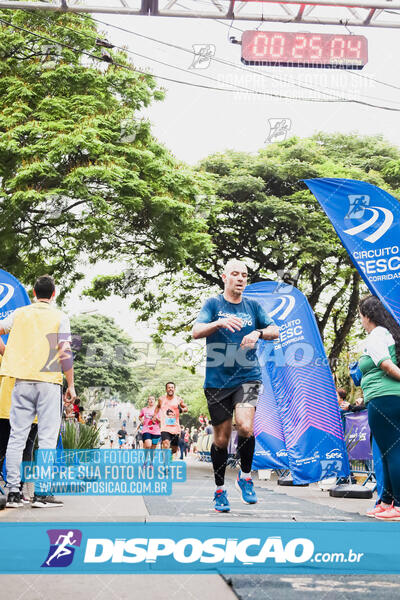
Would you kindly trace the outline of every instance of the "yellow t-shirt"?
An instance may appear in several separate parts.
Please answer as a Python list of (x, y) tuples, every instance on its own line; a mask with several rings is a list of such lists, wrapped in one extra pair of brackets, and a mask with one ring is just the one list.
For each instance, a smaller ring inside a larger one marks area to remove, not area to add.
[[(0, 419), (9, 419), (11, 407), (12, 393), (14, 386), (15, 382), (15, 378), (7, 376), (0, 376)], [(0, 366), (3, 357), (0, 354)], [(35, 417), (34, 423), (37, 423), (37, 417)]]
[(62, 385), (62, 376), (58, 345), (58, 334), (61, 321), (64, 315), (61, 311), (45, 303), (40, 302), (19, 308), (14, 311), (14, 318), (3, 359), (1, 367), (0, 374), (22, 379), (55, 383)]

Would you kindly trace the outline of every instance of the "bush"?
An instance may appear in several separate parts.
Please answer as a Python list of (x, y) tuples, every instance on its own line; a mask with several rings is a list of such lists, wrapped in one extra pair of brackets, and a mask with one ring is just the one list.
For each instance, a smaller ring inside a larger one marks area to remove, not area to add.
[(79, 449), (77, 450), (91, 449), (99, 447), (99, 429), (95, 426), (74, 422), (66, 422), (62, 432), (62, 441), (64, 449)]

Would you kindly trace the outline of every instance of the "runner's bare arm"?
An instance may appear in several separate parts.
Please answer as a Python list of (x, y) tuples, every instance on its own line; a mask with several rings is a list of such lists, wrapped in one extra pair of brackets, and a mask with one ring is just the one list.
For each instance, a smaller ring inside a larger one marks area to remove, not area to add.
[(253, 348), (259, 339), (268, 340), (273, 340), (279, 338), (279, 328), (275, 325), (269, 325), (269, 326), (260, 330), (256, 330), (247, 335), (242, 338), (241, 347), (244, 348), (244, 347)]
[(159, 416), (158, 418), (158, 414), (160, 410), (161, 406), (161, 398), (158, 398), (158, 402), (156, 408), (154, 412), (153, 419), (153, 421), (160, 423), (161, 422)]
[(386, 374), (393, 378), (397, 380), (400, 380), (400, 369), (392, 360), (388, 359), (386, 359), (380, 364), (380, 368), (385, 371)]
[(5, 345), (1, 338), (0, 339), (0, 354), (3, 355), (4, 355), (5, 347)]
[(267, 340), (271, 340), (278, 339), (280, 334), (279, 335), (279, 330), (278, 326), (274, 325), (270, 325), (265, 328), (262, 329), (262, 333), (260, 339)]
[(183, 399), (180, 398), (180, 407), (182, 408), (182, 412), (188, 412), (188, 407), (183, 400)]
[(231, 316), (208, 323), (195, 323), (192, 332), (192, 338), (197, 339), (210, 336), (218, 330), (223, 328), (233, 332), (242, 330), (243, 325), (243, 321), (239, 318), (232, 315)]
[(65, 340), (58, 343), (59, 359), (61, 367), (66, 379), (68, 388), (65, 396), (66, 400), (71, 400), (76, 397), (76, 394), (74, 384), (74, 377), (73, 358), (71, 346), (69, 341)]

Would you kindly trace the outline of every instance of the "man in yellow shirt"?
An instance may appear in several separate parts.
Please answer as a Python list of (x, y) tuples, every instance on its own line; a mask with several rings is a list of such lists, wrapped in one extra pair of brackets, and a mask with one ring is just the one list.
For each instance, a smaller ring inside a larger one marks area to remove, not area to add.
[[(67, 381), (66, 400), (72, 400), (75, 396), (72, 354), (70, 346), (70, 325), (68, 317), (61, 311), (51, 305), (55, 295), (55, 285), (52, 277), (45, 275), (38, 278), (34, 287), (36, 303), (18, 308), (5, 319), (0, 322), (0, 335), (10, 333), (0, 369), (0, 375), (16, 378), (12, 396), (10, 419), (11, 431), (6, 453), (8, 494), (7, 507), (18, 507), (22, 505), (20, 490), (20, 469), (23, 451), (35, 416), (38, 416), (38, 427), (39, 449), (56, 449), (62, 414), (62, 383), (63, 371)], [(32, 504), (35, 508), (62, 506), (62, 502), (51, 496), (35, 492)]]
[[(3, 464), (5, 459), (6, 451), (10, 433), (10, 416), (12, 392), (15, 384), (15, 378), (0, 375), (0, 477), (3, 473)], [(23, 454), (23, 461), (28, 462), (32, 461), (33, 449), (37, 433), (37, 416), (31, 427)], [(5, 350), (5, 346), (0, 336), (0, 365)], [(23, 503), (30, 503), (29, 499), (25, 497), (22, 491), (23, 487), (21, 483), (21, 499)]]

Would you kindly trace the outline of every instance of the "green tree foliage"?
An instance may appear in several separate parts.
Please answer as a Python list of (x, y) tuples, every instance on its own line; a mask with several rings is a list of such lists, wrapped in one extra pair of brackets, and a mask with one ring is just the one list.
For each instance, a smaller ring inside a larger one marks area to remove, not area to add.
[(93, 262), (100, 258), (123, 261), (136, 259), (147, 268), (155, 262), (165, 264), (165, 268), (179, 269), (188, 257), (206, 251), (208, 237), (202, 230), (202, 224), (192, 219), (192, 202), (202, 178), (174, 159), (151, 135), (149, 123), (138, 116), (139, 111), (155, 100), (162, 100), (163, 94), (150, 74), (137, 72), (124, 51), (110, 50), (111, 59), (127, 68), (101, 61), (101, 49), (96, 44), (96, 37), (102, 37), (89, 15), (0, 10), (0, 18), (13, 26), (0, 22), (0, 184), (1, 237), (0, 264), (24, 282), (31, 282), (35, 276), (48, 271), (64, 282), (64, 293), (70, 283), (82, 277), (78, 270), (77, 261), (83, 255)]
[(203, 297), (222, 290), (221, 275), (224, 263), (231, 257), (243, 258), (248, 264), (251, 282), (263, 278), (279, 280), (287, 274), (306, 295), (315, 312), (319, 328), (334, 366), (355, 321), (360, 294), (366, 290), (330, 222), (311, 193), (301, 180), (305, 178), (326, 177), (339, 177), (363, 180), (374, 184), (395, 195), (400, 190), (400, 151), (379, 137), (362, 137), (357, 135), (327, 134), (319, 133), (311, 138), (305, 139), (294, 138), (268, 146), (255, 155), (230, 151), (208, 157), (201, 162), (199, 169), (213, 179), (214, 194), (208, 196), (200, 211), (213, 245), (213, 251), (205, 257), (188, 257), (184, 271), (175, 278), (161, 281), (159, 296), (153, 293), (149, 303), (145, 294), (134, 301), (133, 306), (141, 310), (144, 320), (160, 314), (164, 305), (163, 319), (158, 315), (159, 342), (165, 331), (190, 331)]
[(78, 395), (85, 391), (89, 399), (88, 388), (96, 388), (103, 387), (110, 388), (110, 395), (117, 392), (122, 400), (131, 400), (136, 392), (137, 388), (137, 380), (134, 373), (133, 365), (136, 355), (132, 340), (115, 323), (113, 319), (100, 315), (86, 315), (71, 318), (71, 330), (73, 338), (75, 384)]

